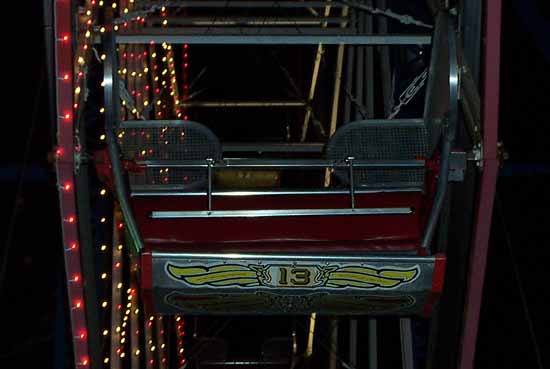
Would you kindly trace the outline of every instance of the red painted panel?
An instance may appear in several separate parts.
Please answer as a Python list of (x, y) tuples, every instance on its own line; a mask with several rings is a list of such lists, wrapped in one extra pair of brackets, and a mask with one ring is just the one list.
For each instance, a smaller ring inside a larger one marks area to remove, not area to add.
[(437, 293), (441, 293), (443, 289), (444, 280), (445, 274), (446, 262), (446, 258), (444, 254), (435, 254), (435, 260), (433, 276), (432, 281), (432, 292)]
[[(414, 213), (409, 215), (370, 215), (252, 218), (198, 219), (150, 219), (151, 211), (206, 210), (206, 198), (194, 196), (138, 197), (132, 199), (134, 213), (144, 241), (148, 247), (156, 249), (168, 246), (172, 251), (174, 247), (187, 249), (186, 245), (192, 247), (194, 251), (208, 249), (207, 244), (224, 244), (223, 250), (238, 250), (257, 247), (257, 242), (261, 242), (262, 251), (277, 251), (282, 249), (299, 251), (314, 250), (353, 250), (364, 247), (375, 250), (408, 250), (416, 248), (422, 230), (421, 218), (422, 194), (417, 192), (362, 194), (356, 196), (356, 207), (411, 207), (415, 209)], [(349, 207), (349, 197), (340, 195), (319, 195), (301, 196), (273, 195), (267, 196), (218, 198), (213, 201), (213, 208), (217, 210), (244, 209), (262, 209), (345, 208)]]

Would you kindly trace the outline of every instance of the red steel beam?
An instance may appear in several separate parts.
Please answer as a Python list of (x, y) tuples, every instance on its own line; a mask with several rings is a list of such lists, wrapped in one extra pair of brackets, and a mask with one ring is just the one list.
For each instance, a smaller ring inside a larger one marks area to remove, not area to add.
[(470, 256), (468, 283), (467, 287), (463, 329), (459, 365), (459, 369), (473, 369), (484, 281), (493, 208), (498, 170), (497, 147), (497, 140), (499, 113), (500, 42), (501, 38), (501, 18), (502, 0), (485, 0), (485, 19), (484, 56), (483, 101), (482, 110), (483, 124), (483, 170), (481, 176), (472, 248)]

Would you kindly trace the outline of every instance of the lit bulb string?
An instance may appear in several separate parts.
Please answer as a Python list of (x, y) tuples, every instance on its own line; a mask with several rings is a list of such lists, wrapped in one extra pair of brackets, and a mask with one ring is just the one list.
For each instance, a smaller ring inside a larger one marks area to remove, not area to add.
[(74, 164), (74, 131), (73, 108), (73, 82), (65, 80), (64, 76), (73, 72), (73, 52), (70, 38), (71, 32), (71, 6), (70, 2), (60, 0), (55, 2), (54, 12), (56, 21), (54, 32), (56, 39), (55, 45), (57, 90), (57, 132), (56, 167), (57, 181), (61, 187), (59, 193), (60, 207), (65, 268), (68, 282), (67, 287), (70, 311), (70, 318), (75, 368), (87, 368), (89, 364), (86, 317), (85, 316), (85, 304), (81, 279), (80, 251), (78, 245), (78, 221), (76, 217), (76, 200), (73, 186), (74, 182), (73, 172)]
[(140, 358), (141, 354), (140, 343), (141, 329), (139, 315), (139, 306), (136, 292), (137, 288), (136, 283), (134, 279), (135, 275), (133, 272), (131, 276), (132, 280), (129, 295), (133, 298), (130, 300), (131, 304), (129, 309), (130, 311), (130, 350), (132, 354), (131, 357), (131, 368), (139, 368), (141, 360)]
[(185, 330), (185, 323), (184, 319), (180, 316), (176, 314), (174, 323), (176, 330), (176, 343), (178, 363), (178, 368), (186, 367), (187, 361), (185, 354), (184, 342)]
[(145, 364), (146, 368), (154, 368), (155, 361), (155, 353), (156, 349), (153, 332), (154, 332), (154, 325), (155, 319), (154, 315), (150, 315), (147, 319), (144, 319), (144, 324), (143, 326), (145, 342), (145, 347), (144, 351), (145, 357)]
[(167, 351), (165, 335), (166, 333), (164, 322), (165, 320), (160, 314), (156, 319), (155, 330), (155, 334), (157, 341), (158, 346), (157, 355), (157, 359), (159, 363), (159, 369), (167, 369), (168, 362), (167, 361)]
[(120, 344), (122, 320), (122, 289), (117, 287), (122, 285), (123, 273), (122, 274), (123, 251), (121, 240), (118, 224), (121, 222), (122, 216), (119, 211), (115, 210), (113, 226), (112, 253), (111, 284), (111, 312), (110, 363), (111, 369), (120, 369), (121, 365), (121, 359), (120, 355), (123, 351)]
[[(136, 58), (140, 61), (141, 65), (133, 63), (127, 67), (120, 68), (119, 74), (126, 77), (127, 84), (130, 83), (130, 88), (132, 97), (136, 97), (136, 106), (130, 109), (132, 113), (141, 119), (145, 119), (143, 116), (148, 114), (154, 103), (156, 117), (163, 118), (164, 109), (159, 109), (159, 107), (164, 108), (166, 104), (164, 104), (160, 95), (160, 90), (158, 86), (158, 74), (156, 72), (159, 68), (158, 64), (154, 64), (152, 60), (158, 60), (154, 45), (149, 45), (148, 50), (141, 45), (139, 51), (133, 52), (121, 52), (123, 61), (129, 57), (134, 62)], [(167, 83), (163, 80), (161, 83), (163, 91), (166, 88)], [(128, 106), (128, 99), (122, 103)], [(150, 84), (156, 85), (152, 90)], [(152, 55), (148, 62), (148, 55)], [(154, 65), (150, 68), (149, 63)], [(148, 81), (150, 77), (152, 81)], [(151, 102), (151, 94), (153, 103)]]
[(84, 27), (81, 26), (82, 31), (78, 33), (76, 53), (75, 54), (76, 63), (74, 63), (74, 74), (75, 78), (74, 87), (74, 102), (75, 100), (74, 108), (75, 110), (80, 107), (85, 94), (80, 95), (85, 86), (85, 79), (87, 62), (90, 57), (89, 51), (90, 47), (89, 40), (91, 40), (93, 28), (95, 24), (95, 17), (97, 14), (96, 0), (86, 1), (84, 13), (82, 20)]
[[(186, 101), (189, 97), (189, 65), (190, 57), (189, 59), (190, 49), (188, 44), (184, 44), (182, 50), (183, 61), (182, 66), (182, 93), (183, 101)], [(186, 107), (182, 107), (181, 113), (184, 120), (188, 120), (187, 109)]]
[(170, 94), (173, 100), (173, 114), (178, 117), (182, 117), (181, 116), (178, 106), (180, 101), (179, 98), (179, 91), (177, 83), (173, 49), (172, 45), (166, 45), (166, 57), (165, 61), (167, 74), (167, 78), (169, 82), (169, 86)]

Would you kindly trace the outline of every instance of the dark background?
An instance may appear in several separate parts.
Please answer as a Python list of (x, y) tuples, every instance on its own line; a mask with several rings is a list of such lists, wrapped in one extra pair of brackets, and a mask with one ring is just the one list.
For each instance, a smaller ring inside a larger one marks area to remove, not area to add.
[[(504, 1), (502, 45), (500, 136), (509, 155), (500, 172), (485, 285), (476, 363), (478, 368), (536, 368), (550, 366), (550, 356), (547, 346), (548, 316), (550, 296), (547, 249), (550, 245), (550, 42), (549, 1)], [(66, 332), (64, 319), (54, 319), (56, 309), (63, 308), (65, 293), (62, 287), (63, 269), (55, 176), (47, 155), (52, 147), (52, 131), (47, 119), (46, 83), (39, 87), (44, 64), (41, 10), (37, 1), (26, 9), (25, 35), (32, 50), (28, 58), (33, 63), (25, 72), (27, 80), (13, 82), (26, 87), (11, 101), (20, 100), (25, 106), (18, 111), (18, 119), (3, 122), (7, 127), (0, 159), (0, 207), (2, 211), (0, 226), (0, 262), (9, 261), (0, 297), (1, 324), (0, 347), (0, 368), (8, 368), (38, 366), (51, 369), (55, 358), (54, 331)], [(7, 242), (12, 244), (7, 260), (3, 258)]]

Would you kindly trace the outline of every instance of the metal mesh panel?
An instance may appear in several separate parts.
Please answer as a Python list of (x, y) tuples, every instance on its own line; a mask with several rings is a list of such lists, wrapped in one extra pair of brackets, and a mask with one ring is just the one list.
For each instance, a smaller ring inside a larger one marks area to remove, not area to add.
[[(221, 146), (215, 135), (206, 127), (194, 122), (184, 122), (176, 125), (118, 129), (118, 137), (123, 159), (138, 161), (166, 161), (201, 160), (209, 158), (217, 160), (221, 158)], [(207, 178), (207, 170), (202, 168), (147, 168), (144, 172), (136, 173), (129, 173), (130, 185), (135, 186), (142, 186), (163, 188), (169, 186), (176, 188), (193, 188), (203, 185)]]
[[(344, 160), (349, 157), (353, 157), (357, 160), (411, 160), (422, 159), (426, 157), (428, 148), (426, 127), (420, 123), (387, 123), (383, 124), (361, 121), (348, 124), (339, 129), (331, 139), (327, 148), (327, 157), (332, 160)], [(362, 168), (354, 170), (354, 182), (356, 186), (373, 187), (415, 186), (424, 183), (424, 168)], [(334, 174), (344, 183), (349, 183), (349, 171), (345, 169), (337, 169)]]

